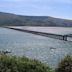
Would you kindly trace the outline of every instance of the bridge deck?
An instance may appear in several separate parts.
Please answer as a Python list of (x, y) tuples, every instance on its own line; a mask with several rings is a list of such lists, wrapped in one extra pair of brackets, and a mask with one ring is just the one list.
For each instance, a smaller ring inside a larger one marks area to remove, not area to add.
[[(20, 31), (26, 32), (38, 35), (49, 37), (53, 38), (67, 41), (67, 37), (71, 37), (72, 35), (72, 34), (68, 34), (64, 33), (66, 31), (63, 32), (61, 28), (61, 31), (60, 29), (58, 33), (57, 29), (53, 28), (55, 29), (50, 29), (46, 30), (48, 29), (44, 30), (43, 29), (42, 27), (38, 27), (38, 29), (36, 29), (33, 27), (28, 27), (30, 28), (26, 27), (21, 28), (23, 27), (5, 27), (7, 28)], [(68, 29), (67, 31), (69, 32)], [(46, 28), (46, 27), (45, 26), (45, 28)], [(48, 28), (49, 28), (49, 27), (48, 26)], [(33, 28), (34, 28), (34, 29), (33, 30)], [(58, 29), (59, 29), (59, 28), (58, 27)], [(40, 29), (40, 30), (39, 31), (39, 29)], [(70, 29), (69, 28), (69, 30), (70, 30)], [(55, 31), (56, 31), (56, 32), (55, 33)], [(62, 33), (62, 34), (61, 35), (61, 33)]]

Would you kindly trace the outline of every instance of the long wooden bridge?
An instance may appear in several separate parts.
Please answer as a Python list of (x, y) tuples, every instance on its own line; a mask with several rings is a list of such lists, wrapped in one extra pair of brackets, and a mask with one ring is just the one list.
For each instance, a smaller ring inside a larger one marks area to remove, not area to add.
[(4, 27), (6, 28), (15, 30), (25, 32), (34, 34), (43, 36), (53, 38), (61, 40), (67, 41), (67, 37), (72, 37), (72, 34), (66, 35), (62, 35), (50, 33), (40, 32), (31, 30), (23, 29), (12, 27)]

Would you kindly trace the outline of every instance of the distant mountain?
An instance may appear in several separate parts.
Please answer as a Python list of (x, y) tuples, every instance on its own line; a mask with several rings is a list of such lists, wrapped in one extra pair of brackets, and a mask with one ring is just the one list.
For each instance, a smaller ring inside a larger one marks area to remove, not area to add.
[(48, 16), (25, 16), (19, 15), (8, 13), (0, 12), (0, 26), (55, 26), (68, 27), (72, 27), (72, 20), (63, 19), (55, 18)]

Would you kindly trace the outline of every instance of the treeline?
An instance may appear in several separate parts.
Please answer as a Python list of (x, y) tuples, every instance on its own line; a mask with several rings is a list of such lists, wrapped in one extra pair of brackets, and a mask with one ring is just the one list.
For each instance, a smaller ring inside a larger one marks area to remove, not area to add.
[(57, 26), (61, 27), (59, 26), (64, 27), (71, 27), (72, 25), (72, 20), (68, 20), (64, 19), (55, 18), (48, 16), (25, 16), (13, 14), (0, 12), (0, 26)]

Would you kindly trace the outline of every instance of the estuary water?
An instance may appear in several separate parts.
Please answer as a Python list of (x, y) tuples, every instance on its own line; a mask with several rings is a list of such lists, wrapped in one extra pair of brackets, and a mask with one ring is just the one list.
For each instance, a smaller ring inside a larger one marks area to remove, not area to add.
[(2, 51), (9, 50), (11, 51), (13, 55), (22, 56), (26, 56), (30, 58), (36, 59), (42, 61), (44, 63), (48, 64), (53, 68), (55, 68), (59, 61), (67, 54), (72, 54), (72, 42), (68, 41), (66, 41), (50, 38), (41, 36), (28, 33), (18, 31), (9, 29), (3, 28), (0, 27), (0, 50)]

